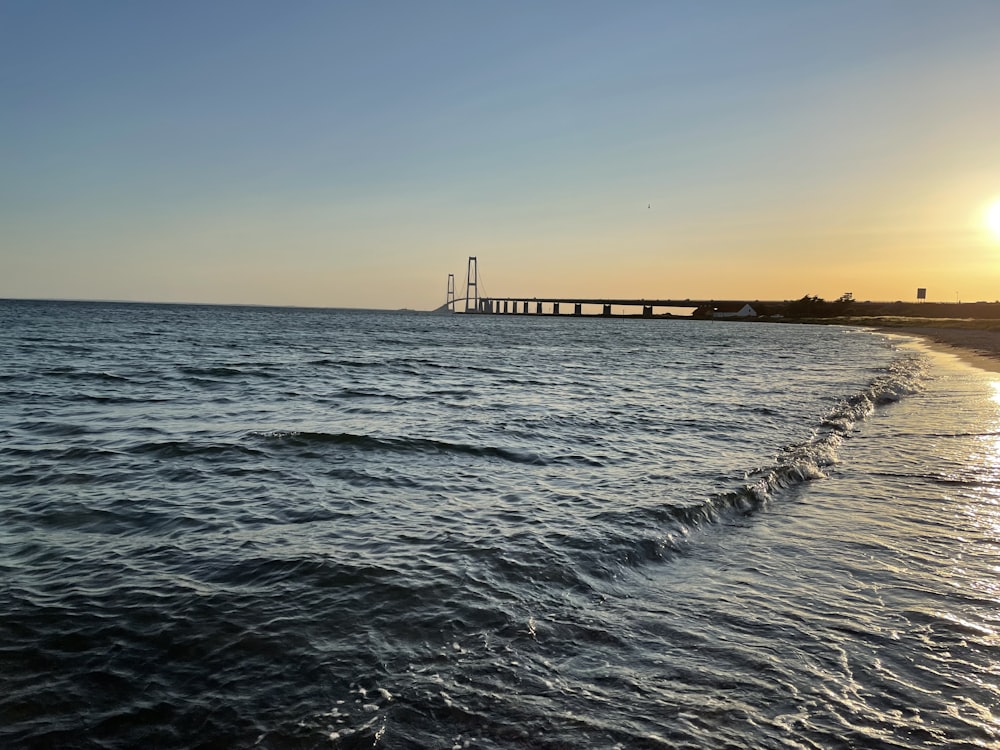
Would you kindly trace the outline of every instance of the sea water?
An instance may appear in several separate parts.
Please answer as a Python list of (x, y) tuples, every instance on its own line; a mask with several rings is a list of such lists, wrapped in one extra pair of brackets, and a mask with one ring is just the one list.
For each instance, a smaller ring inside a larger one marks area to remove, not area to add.
[(448, 315), (307, 309), (8, 301), (0, 307), (0, 744), (14, 748), (832, 748), (991, 747), (999, 743), (1000, 639), (1000, 378), (898, 337), (847, 327), (699, 321)]

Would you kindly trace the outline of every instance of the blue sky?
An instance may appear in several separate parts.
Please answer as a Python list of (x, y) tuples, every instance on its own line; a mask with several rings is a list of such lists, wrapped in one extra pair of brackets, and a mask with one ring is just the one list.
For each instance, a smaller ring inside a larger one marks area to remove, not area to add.
[(934, 299), (1000, 298), (1000, 241), (985, 231), (981, 213), (1000, 193), (1000, 2), (873, 0), (866, 2), (446, 3), (154, 3), (4, 2), (0, 7), (0, 296), (428, 308), (443, 302), (446, 274), (464, 275), (466, 256), (477, 255), (486, 292), (496, 294), (779, 299), (853, 291), (859, 299), (910, 299), (919, 285)]

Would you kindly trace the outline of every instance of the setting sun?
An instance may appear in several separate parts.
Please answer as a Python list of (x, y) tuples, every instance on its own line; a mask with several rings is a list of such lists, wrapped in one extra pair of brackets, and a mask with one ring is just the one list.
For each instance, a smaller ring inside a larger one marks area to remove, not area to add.
[(987, 226), (996, 239), (1000, 240), (1000, 198), (997, 198), (988, 205), (985, 216)]

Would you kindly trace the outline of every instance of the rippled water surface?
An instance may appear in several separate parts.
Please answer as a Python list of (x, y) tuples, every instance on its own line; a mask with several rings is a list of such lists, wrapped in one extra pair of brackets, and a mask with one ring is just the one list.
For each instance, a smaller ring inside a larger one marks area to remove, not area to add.
[(0, 747), (524, 748), (826, 748), (993, 747), (999, 743), (1000, 603), (1000, 377), (880, 334), (846, 328), (688, 321), (433, 315), (356, 311), (0, 301)]

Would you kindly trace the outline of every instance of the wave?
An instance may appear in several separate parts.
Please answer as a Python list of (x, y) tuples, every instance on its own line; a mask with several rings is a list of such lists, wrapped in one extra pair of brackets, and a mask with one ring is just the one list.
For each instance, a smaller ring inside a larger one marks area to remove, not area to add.
[(325, 357), (307, 361), (306, 364), (310, 367), (376, 368), (382, 368), (386, 366), (385, 362), (381, 360), (367, 360), (336, 359)]
[(223, 442), (203, 443), (187, 440), (167, 440), (142, 443), (126, 448), (126, 453), (141, 455), (151, 455), (157, 458), (202, 457), (223, 458), (234, 455), (249, 456), (260, 456), (260, 451), (240, 444)]
[(894, 403), (906, 396), (919, 391), (925, 368), (924, 360), (917, 354), (907, 354), (894, 361), (886, 370), (860, 391), (841, 399), (820, 421), (819, 425), (806, 441), (783, 448), (770, 464), (747, 471), (737, 488), (715, 494), (702, 501), (679, 507), (675, 505), (646, 511), (646, 521), (652, 520), (659, 533), (651, 538), (647, 533), (631, 537), (625, 555), (625, 563), (632, 564), (665, 559), (681, 551), (691, 533), (706, 524), (716, 524), (734, 515), (748, 516), (765, 507), (780, 494), (810, 481), (827, 478), (826, 470), (840, 461), (838, 449), (859, 422), (866, 420), (877, 408)]
[(425, 454), (450, 454), (499, 459), (517, 464), (542, 465), (552, 465), (582, 463), (597, 466), (602, 465), (593, 459), (577, 454), (554, 456), (545, 456), (538, 453), (488, 445), (482, 446), (423, 438), (381, 437), (348, 433), (332, 433), (301, 431), (256, 431), (249, 433), (252, 437), (265, 440), (273, 444), (301, 448), (326, 445), (343, 446), (364, 451)]
[(63, 367), (56, 367), (41, 371), (40, 375), (46, 377), (61, 378), (65, 378), (72, 381), (94, 381), (117, 382), (128, 382), (131, 378), (106, 371), (93, 371), (79, 370), (70, 366)]
[(188, 366), (180, 367), (179, 372), (197, 378), (225, 378), (249, 376), (267, 378), (276, 377), (273, 373), (260, 369), (261, 365), (237, 366), (216, 365), (202, 367)]
[(842, 442), (853, 430), (856, 424), (865, 420), (880, 406), (895, 403), (903, 397), (918, 392), (924, 370), (923, 359), (913, 353), (895, 360), (884, 373), (877, 377), (864, 389), (843, 399), (822, 417), (820, 425), (806, 442), (785, 448), (774, 464), (769, 467), (749, 472), (747, 478), (755, 477), (742, 488), (742, 494), (764, 503), (777, 491), (803, 482), (826, 477), (824, 469), (838, 462), (838, 449)]
[(94, 403), (112, 405), (137, 404), (160, 404), (175, 401), (173, 397), (158, 397), (146, 395), (136, 397), (124, 395), (104, 395), (80, 392), (56, 396), (60, 400), (66, 402)]

